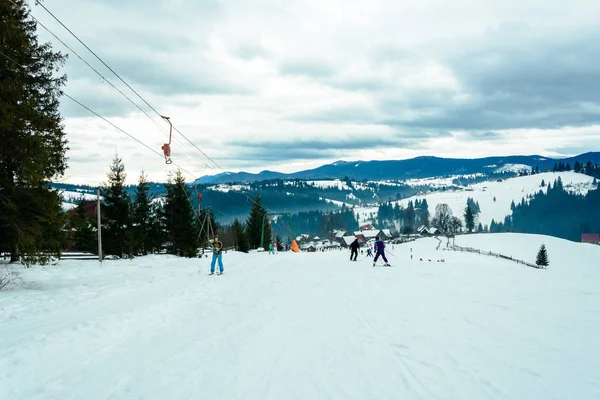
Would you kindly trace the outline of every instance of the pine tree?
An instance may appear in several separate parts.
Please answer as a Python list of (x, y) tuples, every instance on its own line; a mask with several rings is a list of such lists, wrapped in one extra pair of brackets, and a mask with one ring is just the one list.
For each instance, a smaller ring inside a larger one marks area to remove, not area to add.
[(233, 228), (235, 240), (237, 250), (246, 253), (249, 251), (249, 246), (247, 238), (242, 225), (238, 219), (236, 218), (233, 223)]
[(468, 204), (464, 212), (465, 226), (469, 233), (471, 233), (475, 227), (475, 221), (473, 211), (472, 213), (471, 208)]
[(421, 203), (419, 215), (419, 222), (420, 224), (425, 226), (429, 226), (429, 221), (430, 215), (427, 200), (423, 199)]
[(261, 196), (257, 195), (254, 199), (252, 208), (246, 224), (246, 234), (251, 249), (256, 249), (260, 247), (267, 251), (268, 247), (268, 240), (271, 236), (270, 224), (265, 221), (264, 234), (264, 243), (261, 244), (261, 235), (263, 227), (263, 221), (266, 211), (261, 201)]
[(125, 181), (126, 177), (124, 164), (119, 156), (115, 154), (109, 173), (107, 174), (108, 182), (103, 185), (102, 191), (104, 207), (102, 211), (107, 221), (103, 223), (103, 250), (104, 254), (111, 254), (121, 257), (125, 255), (131, 255), (133, 242), (132, 238), (130, 204), (130, 199), (125, 188)]
[(165, 204), (166, 233), (169, 244), (169, 253), (185, 257), (195, 257), (197, 253), (198, 243), (198, 231), (193, 208), (190, 199), (191, 193), (185, 185), (185, 180), (180, 170), (178, 170), (173, 180), (171, 177), (166, 185), (167, 192)]
[(152, 251), (152, 240), (150, 233), (152, 222), (152, 212), (151, 201), (148, 194), (151, 186), (142, 170), (136, 189), (135, 199), (133, 205), (133, 216), (135, 249), (145, 255)]
[(478, 225), (477, 230), (478, 233), (482, 233), (484, 232), (484, 228), (482, 224), (481, 225), (481, 221)]
[(151, 215), (149, 231), (150, 242), (152, 251), (160, 251), (164, 249), (164, 245), (167, 241), (166, 224), (166, 216), (163, 204), (160, 202), (151, 203)]
[(582, 167), (580, 163), (578, 162), (580, 161), (576, 161), (573, 168), (575, 173), (576, 171), (577, 173), (581, 172)]
[(538, 252), (536, 260), (536, 265), (540, 267), (546, 267), (550, 264), (549, 263), (547, 252), (544, 244), (542, 244)]
[(496, 202), (496, 198), (495, 195), (493, 198), (493, 202)]
[[(0, 113), (0, 233), (0, 251), (11, 252), (10, 262), (22, 260), (28, 265), (35, 262), (45, 263), (50, 253), (59, 254), (64, 236), (62, 230), (65, 221), (59, 194), (43, 182), (62, 175), (67, 167), (65, 155), (67, 144), (59, 111), (60, 88), (66, 83), (66, 75), (53, 76), (64, 63), (66, 56), (52, 50), (50, 44), (39, 44), (36, 33), (36, 24), (32, 21), (27, 4), (21, 1), (19, 5), (3, 0), (0, 4)], [(42, 251), (47, 255), (40, 255)]]
[(403, 222), (403, 234), (410, 234), (415, 231), (416, 215), (415, 209), (412, 201), (409, 201), (408, 206), (404, 211)]
[(75, 250), (97, 253), (97, 235), (94, 229), (94, 222), (90, 217), (85, 214), (85, 206), (87, 202), (82, 198), (78, 203), (74, 214), (71, 214), (70, 219), (70, 226), (74, 231), (74, 235), (73, 237)]

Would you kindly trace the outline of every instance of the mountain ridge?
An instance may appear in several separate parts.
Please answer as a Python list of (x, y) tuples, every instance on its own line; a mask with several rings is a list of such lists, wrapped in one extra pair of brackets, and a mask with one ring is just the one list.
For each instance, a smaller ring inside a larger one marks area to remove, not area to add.
[(499, 168), (509, 164), (526, 166), (533, 169), (537, 166), (540, 170), (551, 169), (556, 162), (570, 163), (572, 167), (576, 161), (583, 163), (590, 161), (595, 164), (600, 162), (600, 152), (589, 152), (566, 158), (553, 158), (536, 155), (493, 156), (473, 159), (461, 158), (448, 158), (433, 156), (420, 156), (403, 160), (344, 161), (340, 160), (311, 169), (288, 173), (265, 170), (258, 173), (251, 173), (243, 171), (235, 173), (227, 172), (215, 175), (207, 175), (201, 177), (195, 182), (209, 184), (240, 182), (245, 183), (274, 179), (316, 179), (339, 178), (347, 177), (354, 180), (397, 180), (415, 178), (423, 178), (461, 174), (490, 173), (490, 168)]

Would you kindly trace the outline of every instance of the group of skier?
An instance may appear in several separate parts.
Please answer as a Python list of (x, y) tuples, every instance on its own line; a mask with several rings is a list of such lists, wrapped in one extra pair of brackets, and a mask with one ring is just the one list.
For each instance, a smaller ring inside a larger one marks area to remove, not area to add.
[[(224, 273), (224, 268), (222, 258), (223, 244), (216, 235), (215, 237), (210, 243), (213, 254), (211, 264), (210, 273), (211, 275), (215, 273), (215, 268), (218, 261), (219, 271), (216, 273), (219, 275)], [(377, 236), (373, 248), (375, 255), (373, 261), (373, 267), (375, 267), (377, 260), (381, 257), (385, 263), (384, 266), (391, 266), (388, 261), (385, 254), (385, 243)], [(350, 244), (351, 253), (350, 258), (351, 261), (357, 261), (358, 252), (360, 245), (358, 238)], [(277, 247), (271, 242), (269, 246), (269, 254), (276, 254)], [(367, 256), (369, 257), (373, 256), (370, 245), (367, 249)]]
[[(383, 241), (377, 236), (376, 239), (373, 250), (375, 251), (375, 256), (373, 262), (373, 267), (375, 267), (378, 259), (381, 256), (385, 263), (384, 266), (391, 266), (388, 261), (385, 255), (385, 245)], [(350, 259), (352, 261), (357, 261), (358, 251), (360, 244), (358, 238), (350, 244), (350, 248), (351, 252)], [(372, 254), (370, 245), (367, 249), (367, 256), (371, 258)]]

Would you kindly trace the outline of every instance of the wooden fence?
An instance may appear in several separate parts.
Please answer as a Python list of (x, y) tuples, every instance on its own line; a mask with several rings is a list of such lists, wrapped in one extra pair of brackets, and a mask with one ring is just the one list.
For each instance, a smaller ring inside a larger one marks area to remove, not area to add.
[(470, 247), (464, 247), (456, 245), (450, 245), (447, 249), (451, 250), (463, 252), (467, 252), (484, 255), (491, 256), (498, 258), (502, 258), (508, 260), (530, 267), (538, 269), (542, 269), (543, 267), (509, 256), (499, 253), (489, 251), (485, 251), (477, 249)]

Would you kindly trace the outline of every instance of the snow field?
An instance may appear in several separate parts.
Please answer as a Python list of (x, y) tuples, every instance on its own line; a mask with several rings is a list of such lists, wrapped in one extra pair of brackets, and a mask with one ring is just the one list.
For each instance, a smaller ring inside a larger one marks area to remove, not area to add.
[(319, 398), (344, 399), (454, 399), (477, 398), (506, 399), (591, 399), (600, 398), (600, 346), (595, 336), (600, 326), (599, 247), (534, 235), (491, 234), (456, 237), (457, 244), (489, 249), (516, 256), (534, 254), (540, 242), (546, 243), (551, 264), (548, 270), (538, 270), (491, 257), (435, 249), (439, 243), (433, 237), (387, 248), (393, 268), (375, 267), (361, 254), (358, 262), (348, 262), (349, 252), (250, 254), (228, 253), (224, 255), (225, 276), (207, 276), (209, 259), (184, 259), (168, 256), (153, 256), (104, 263), (101, 267), (94, 261), (62, 262), (57, 266), (24, 270), (25, 286), (0, 293), (0, 398), (13, 399), (153, 399), (178, 398), (227, 399), (296, 399)]
[[(406, 208), (409, 201), (427, 199), (429, 210), (432, 218), (435, 213), (435, 207), (439, 204), (445, 203), (449, 205), (454, 215), (462, 219), (467, 200), (470, 197), (480, 204), (481, 211), (478, 222), (489, 225), (493, 219), (497, 222), (503, 222), (505, 217), (512, 214), (510, 207), (512, 201), (518, 204), (524, 197), (527, 201), (527, 196), (542, 191), (546, 192), (549, 184), (554, 182), (560, 175), (564, 187), (569, 191), (585, 195), (592, 187), (593, 177), (573, 172), (549, 172), (528, 176), (511, 178), (501, 182), (491, 181), (470, 185), (467, 190), (458, 191), (435, 192), (424, 195), (415, 196), (392, 203), (397, 203)], [(543, 189), (540, 185), (543, 179), (546, 185)]]

